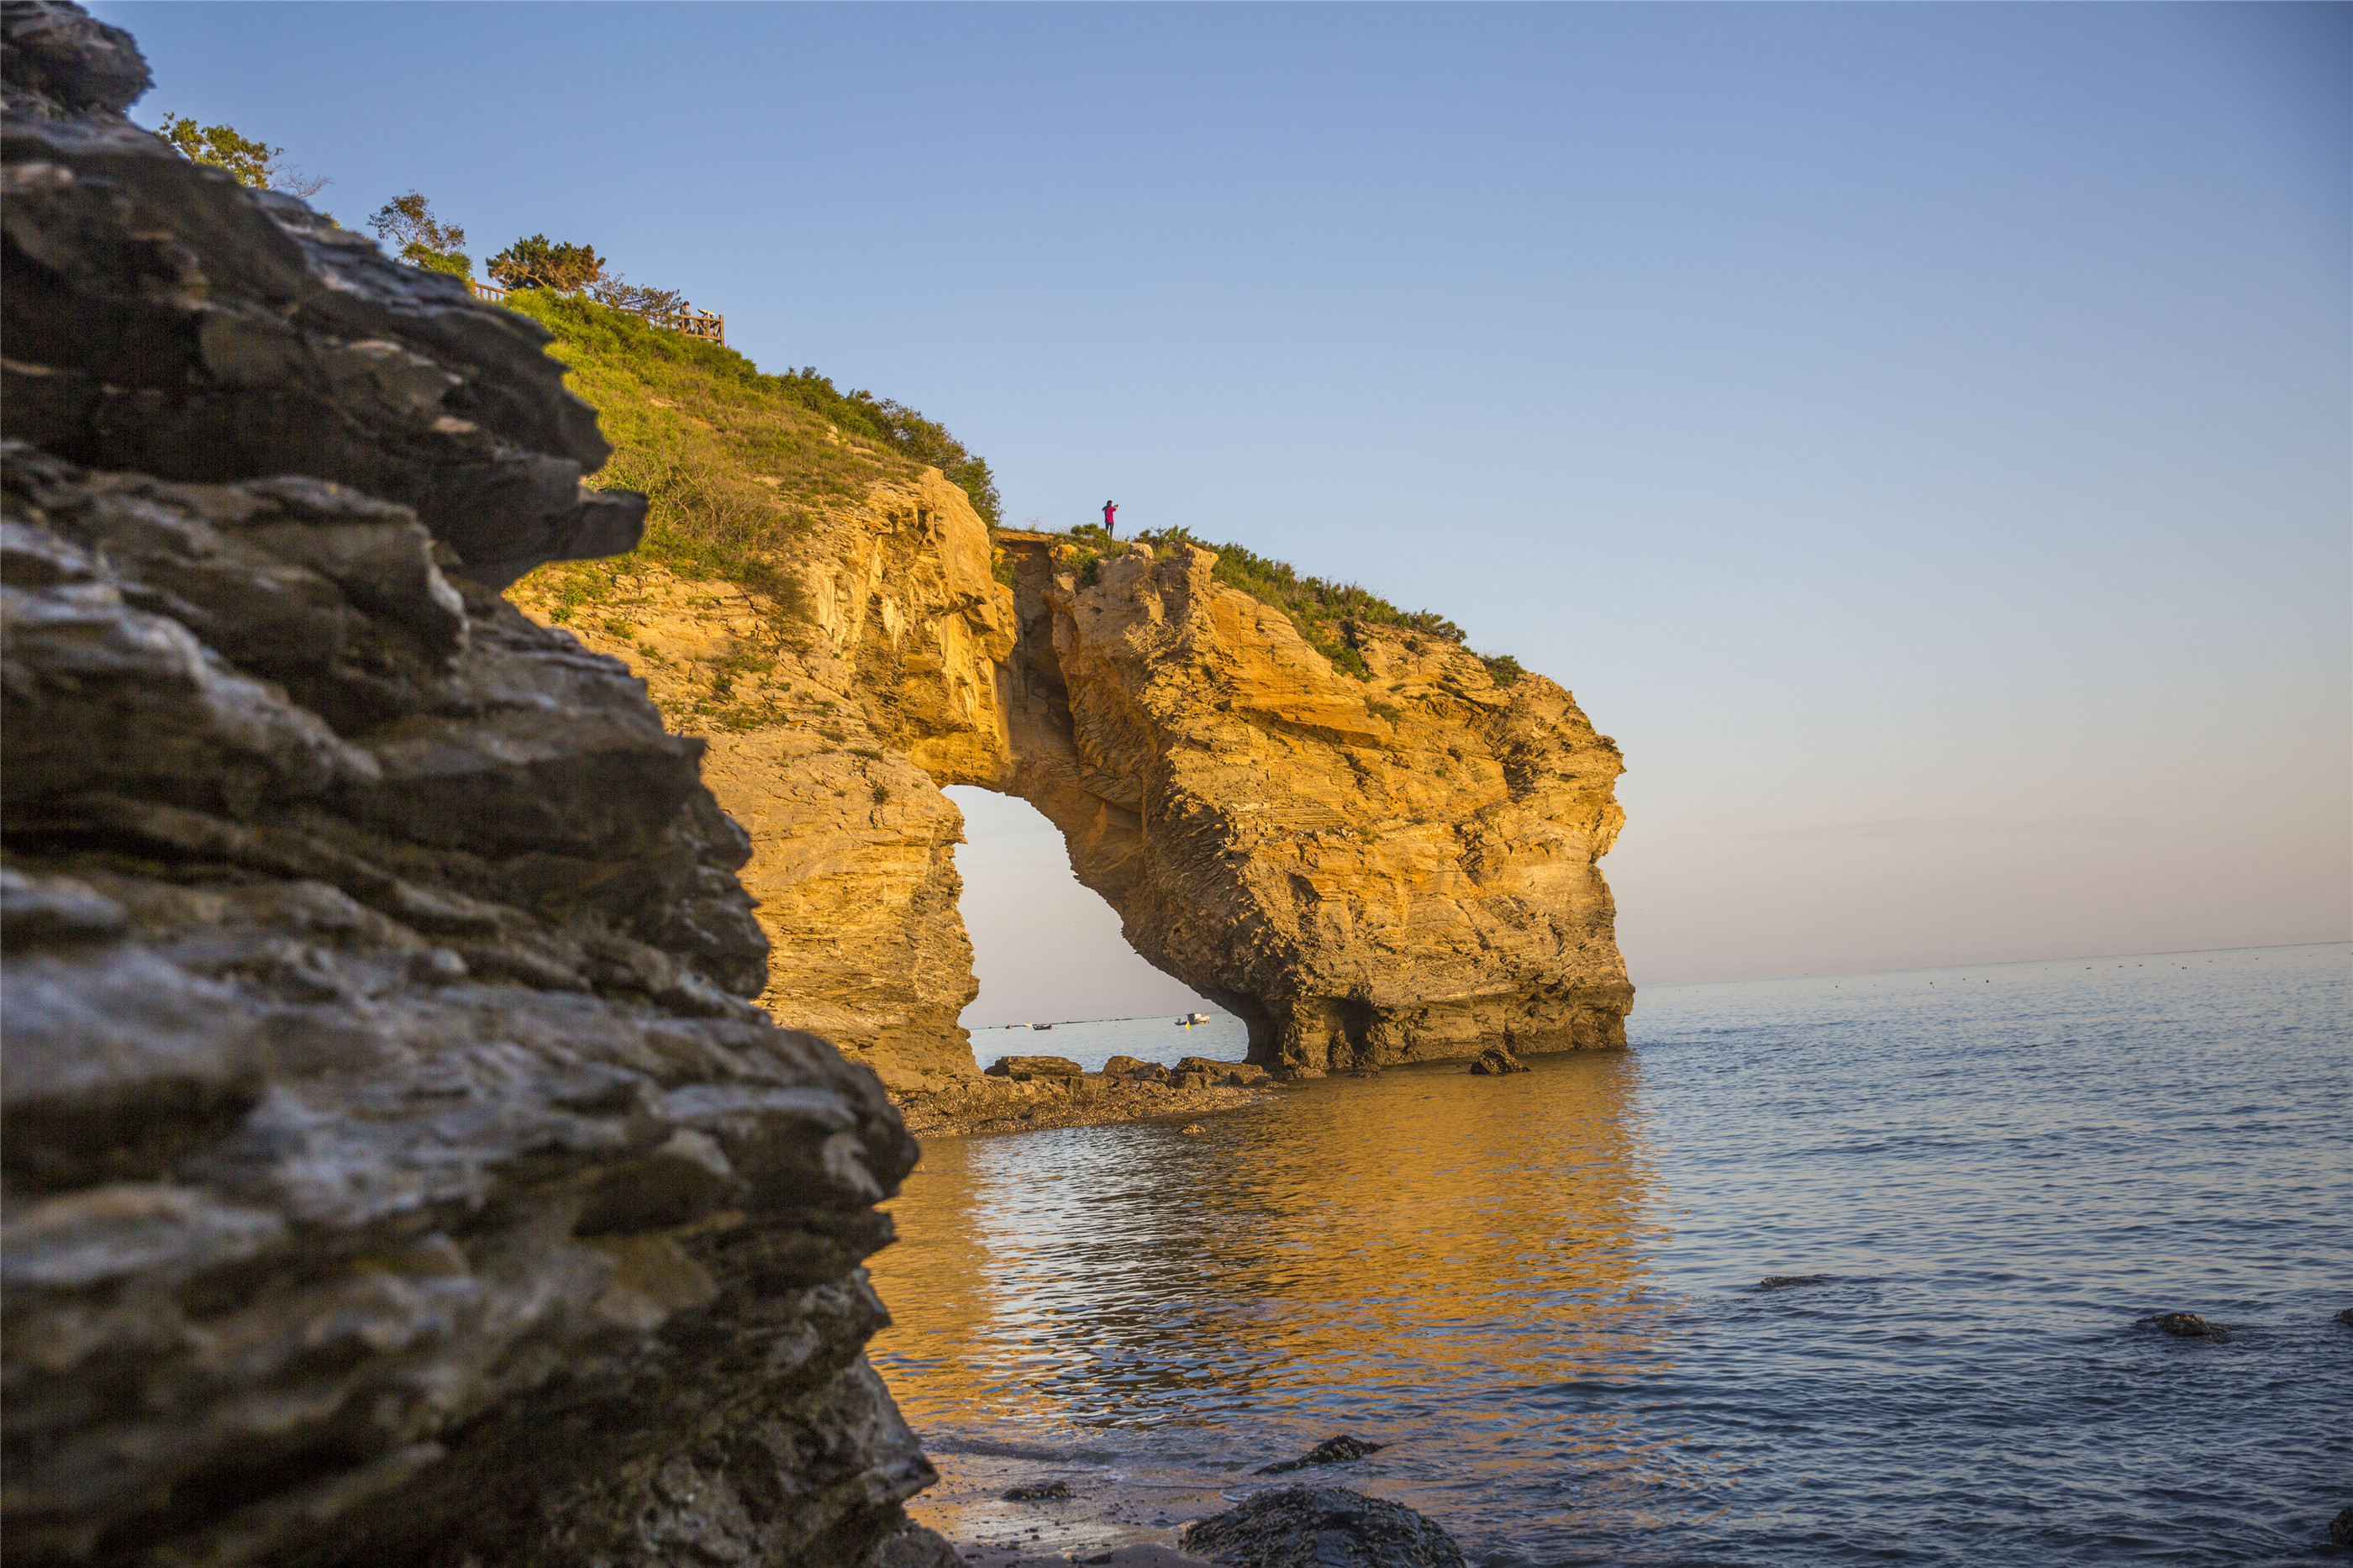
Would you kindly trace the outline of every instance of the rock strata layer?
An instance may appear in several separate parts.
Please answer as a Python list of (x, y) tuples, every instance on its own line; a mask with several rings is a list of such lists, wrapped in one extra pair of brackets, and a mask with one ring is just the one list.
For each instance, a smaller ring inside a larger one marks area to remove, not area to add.
[(5, 1529), (12, 1563), (212, 1565), (829, 1563), (937, 1559), (899, 1507), (932, 1473), (861, 1351), (886, 1317), (859, 1263), (891, 1235), (878, 1209), (916, 1150), (875, 1077), (749, 1002), (767, 982), (766, 942), (736, 873), (750, 847), (697, 777), (702, 743), (670, 733), (627, 668), (521, 616), (492, 590), (538, 562), (628, 545), (642, 503), (579, 487), (604, 447), (530, 324), (195, 164), (121, 118), (147, 79), (131, 39), (65, 5), (5, 6), (5, 425), (0, 916), (5, 916)]

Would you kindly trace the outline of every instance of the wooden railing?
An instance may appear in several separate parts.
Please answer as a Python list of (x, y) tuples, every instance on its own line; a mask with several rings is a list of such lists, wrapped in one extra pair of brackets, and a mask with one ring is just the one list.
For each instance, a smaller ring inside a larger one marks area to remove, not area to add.
[[(699, 310), (674, 312), (630, 310), (653, 325), (680, 332), (686, 336), (724, 347), (724, 315)], [(476, 298), (493, 303), (503, 302), (511, 290), (507, 289), (469, 278), (468, 281)]]

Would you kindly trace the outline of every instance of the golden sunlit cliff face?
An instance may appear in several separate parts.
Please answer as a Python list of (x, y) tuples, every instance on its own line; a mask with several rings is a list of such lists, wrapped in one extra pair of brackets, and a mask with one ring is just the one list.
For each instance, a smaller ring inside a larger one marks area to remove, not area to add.
[(1009, 671), (1014, 789), (1063, 829), (1077, 876), (1121, 911), (1124, 934), (1143, 955), (1247, 1020), (1251, 1059), (1271, 1068), (1323, 1069), (1472, 1056), (1498, 1040), (1533, 1051), (1620, 1044), (1631, 994), (1613, 936), (1614, 905), (1598, 868), (1624, 819), (1612, 794), (1620, 757), (1556, 683), (1528, 674), (1504, 688), (1461, 646), (1385, 627), (1357, 628), (1369, 681), (1338, 672), (1277, 609), (1215, 581), (1213, 552), (1182, 544), (1160, 560), (1141, 542), (1103, 564), (1092, 586), (1058, 570), (1051, 540), (1008, 533), (1000, 539), (1016, 569), (1019, 634)]
[[(874, 485), (863, 501), (817, 510), (769, 594), (628, 558), (527, 578), (510, 596), (536, 619), (562, 618), (592, 648), (627, 660), (676, 728), (707, 739), (702, 777), (723, 806), (751, 836), (754, 858), (741, 875), (772, 946), (763, 1005), (778, 1019), (822, 1035), (904, 1092), (976, 1072), (958, 1016), (976, 993), (972, 950), (955, 904), (962, 887), (952, 858), (963, 821), (942, 784), (1001, 784), (1009, 766), (998, 673), (1015, 641), (1010, 594), (992, 578), (988, 532), (962, 491), (927, 470)], [(586, 572), (602, 574), (593, 601), (566, 605), (563, 590)]]
[[(565, 568), (610, 575), (592, 613), (565, 616), (589, 647), (627, 658), (678, 727), (709, 736), (704, 779), (754, 840), (746, 884), (774, 947), (764, 1004), (782, 1023), (824, 1034), (902, 1093), (939, 1089), (976, 1070), (956, 1016), (976, 992), (952, 857), (962, 820), (939, 786), (974, 784), (1025, 797), (1063, 831), (1077, 878), (1113, 904), (1137, 952), (1248, 1021), (1251, 1059), (1271, 1068), (1316, 1070), (1473, 1055), (1497, 1041), (1533, 1051), (1620, 1044), (1631, 992), (1612, 937), (1613, 903), (1597, 866), (1623, 821), (1611, 792), (1621, 761), (1560, 686), (1531, 674), (1503, 687), (1461, 646), (1390, 628), (1364, 627), (1357, 647), (1372, 679), (1342, 674), (1276, 608), (1216, 581), (1210, 551), (1131, 544), (1079, 584), (1067, 545), (1049, 534), (990, 533), (962, 492), (928, 470), (818, 512), (767, 595), (641, 563)], [(517, 587), (518, 605), (543, 619), (566, 613), (551, 578)]]

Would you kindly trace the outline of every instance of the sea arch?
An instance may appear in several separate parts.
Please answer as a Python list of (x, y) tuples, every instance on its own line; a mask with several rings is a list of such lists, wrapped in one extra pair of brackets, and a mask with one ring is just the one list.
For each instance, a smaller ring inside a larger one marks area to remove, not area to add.
[(1631, 994), (1613, 938), (1614, 907), (1599, 867), (1624, 819), (1612, 793), (1622, 763), (1563, 688), (1532, 673), (1504, 684), (1461, 646), (1387, 628), (1356, 628), (1357, 670), (1342, 670), (1279, 609), (1219, 580), (1217, 554), (1187, 544), (1082, 558), (1058, 535), (987, 529), (959, 491), (933, 471), (826, 519), (802, 567), (801, 615), (812, 628), (793, 658), (810, 688), (777, 706), (790, 721), (712, 735), (705, 778), (751, 837), (744, 878), (773, 945), (765, 1005), (784, 1023), (825, 1034), (903, 1093), (977, 1071), (958, 1016), (976, 992), (953, 854), (962, 818), (942, 786), (972, 785), (1024, 798), (1060, 830), (1073, 875), (1117, 910), (1124, 938), (1145, 960), (1245, 1020), (1252, 1061), (1293, 1073), (1475, 1055), (1492, 1042), (1535, 1051), (1620, 1044)]

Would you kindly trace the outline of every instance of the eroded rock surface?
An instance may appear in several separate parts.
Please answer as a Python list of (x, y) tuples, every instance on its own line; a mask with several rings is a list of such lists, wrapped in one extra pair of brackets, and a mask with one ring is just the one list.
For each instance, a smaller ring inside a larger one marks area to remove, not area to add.
[(6, 384), (0, 544), (5, 944), (5, 1530), (12, 1563), (130, 1564), (852, 1563), (928, 1550), (898, 1507), (932, 1474), (861, 1351), (885, 1316), (859, 1264), (891, 1234), (876, 1207), (913, 1163), (915, 1147), (875, 1077), (748, 1001), (767, 983), (766, 944), (736, 873), (751, 848), (697, 777), (702, 742), (670, 733), (628, 668), (520, 616), (487, 585), (545, 559), (626, 545), (642, 503), (578, 488), (603, 452), (589, 411), (565, 395), (535, 328), (184, 160), (120, 118), (147, 76), (128, 37), (61, 5), (6, 5)]

